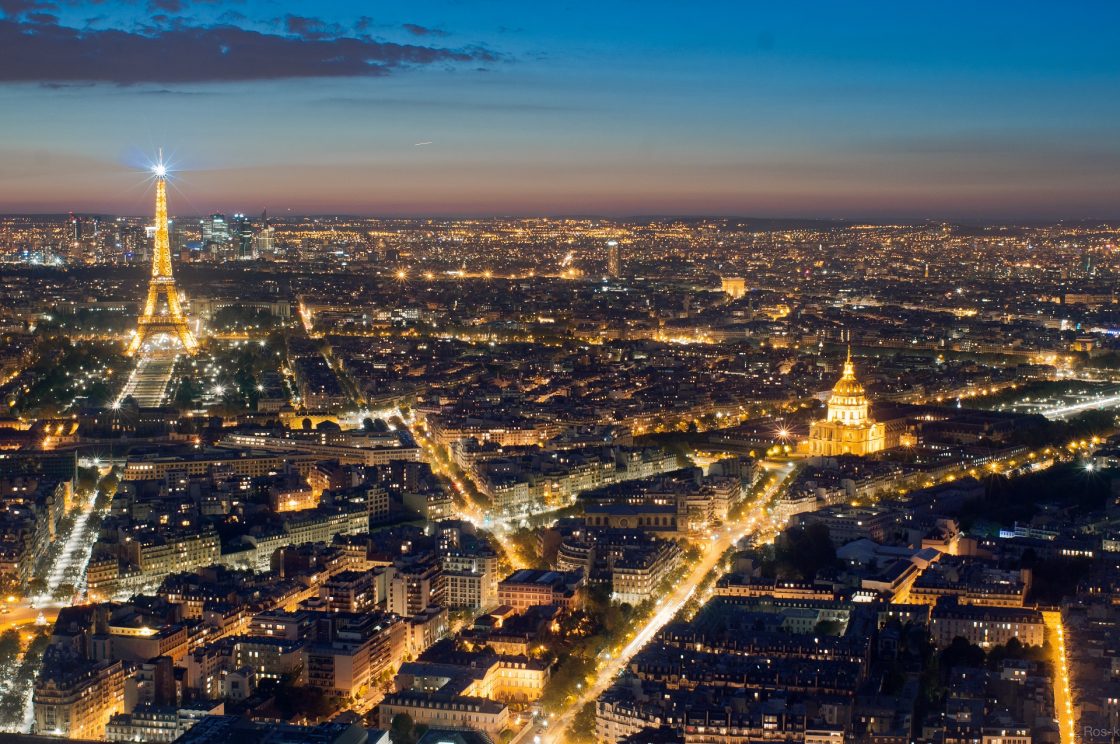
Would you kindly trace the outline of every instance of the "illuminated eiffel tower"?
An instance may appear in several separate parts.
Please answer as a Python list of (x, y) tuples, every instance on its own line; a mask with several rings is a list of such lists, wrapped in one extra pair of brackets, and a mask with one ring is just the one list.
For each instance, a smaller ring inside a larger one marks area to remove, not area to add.
[[(152, 168), (156, 178), (156, 219), (151, 276), (144, 310), (138, 321), (138, 327), (129, 344), (127, 354), (133, 356), (144, 343), (162, 334), (177, 338), (186, 352), (193, 355), (197, 351), (198, 343), (188, 326), (187, 320), (183, 312), (172, 270), (167, 217), (166, 184), (167, 170), (160, 154), (160, 162)], [(161, 307), (160, 301), (161, 295), (164, 300), (165, 307)]]

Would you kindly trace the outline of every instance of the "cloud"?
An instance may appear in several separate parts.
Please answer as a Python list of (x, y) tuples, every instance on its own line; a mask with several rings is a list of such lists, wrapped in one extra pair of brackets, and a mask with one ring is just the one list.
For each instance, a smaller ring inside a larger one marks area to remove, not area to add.
[(0, 0), (0, 10), (7, 18), (15, 18), (31, 11), (47, 9), (54, 9), (47, 3), (40, 2), (37, 0)]
[(195, 97), (201, 96), (208, 97), (221, 96), (223, 94), (210, 90), (202, 91), (178, 89), (160, 88), (155, 89), (141, 88), (130, 88), (125, 90), (127, 95), (154, 96)]
[(87, 88), (92, 87), (97, 84), (90, 82), (66, 83), (62, 82), (48, 82), (39, 83), (41, 88), (52, 90), (62, 90), (72, 88)]
[[(479, 47), (456, 49), (426, 45), (393, 43), (344, 35), (340, 28), (313, 18), (289, 16), (285, 19), (286, 34), (267, 33), (225, 24), (208, 26), (190, 25), (182, 19), (169, 19), (165, 25), (134, 30), (77, 28), (61, 25), (50, 16), (35, 21), (26, 14), (29, 9), (43, 9), (44, 3), (0, 0), (7, 17), (0, 20), (0, 49), (4, 49), (4, 64), (0, 66), (0, 82), (70, 83), (75, 82), (100, 82), (127, 85), (147, 83), (175, 84), (322, 77), (379, 77), (408, 66), (491, 63), (500, 59), (498, 54)], [(24, 14), (19, 20), (12, 20), (13, 11)]]
[(444, 37), (448, 35), (446, 31), (439, 29), (427, 27), (411, 23), (405, 23), (401, 27), (409, 33), (415, 36), (422, 37), (434, 36), (439, 37)]
[(248, 20), (248, 17), (242, 12), (230, 9), (227, 9), (220, 14), (217, 19), (220, 23), (227, 24), (237, 24), (242, 23)]
[(571, 113), (592, 110), (586, 107), (571, 105), (561, 105), (531, 102), (501, 102), (478, 100), (463, 100), (446, 98), (436, 99), (356, 97), (346, 96), (335, 96), (318, 99), (318, 104), (351, 108), (385, 109), (389, 108), (436, 109), (444, 109), (462, 112), (476, 111), (480, 112), (533, 113)]
[(343, 36), (344, 30), (340, 25), (326, 22), (322, 19), (292, 15), (287, 15), (284, 19), (284, 27), (288, 33), (306, 39), (312, 39), (337, 38)]

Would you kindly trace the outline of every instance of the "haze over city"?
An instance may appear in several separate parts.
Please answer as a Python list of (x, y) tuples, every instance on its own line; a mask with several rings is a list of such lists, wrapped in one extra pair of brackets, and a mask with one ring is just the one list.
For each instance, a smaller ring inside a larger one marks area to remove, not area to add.
[(673, 214), (872, 219), (1100, 219), (1120, 217), (1117, 75), (1120, 10), (1106, 2), (1077, 7), (1040, 3), (711, 3), (565, 4), (490, 2), (377, 3), (364, 7), (342, 2), (96, 2), (9, 0), (2, 5), (0, 92), (0, 208), (10, 212), (143, 213), (147, 201), (142, 172), (162, 145), (177, 168), (178, 210), (194, 215), (217, 211), (431, 215)]

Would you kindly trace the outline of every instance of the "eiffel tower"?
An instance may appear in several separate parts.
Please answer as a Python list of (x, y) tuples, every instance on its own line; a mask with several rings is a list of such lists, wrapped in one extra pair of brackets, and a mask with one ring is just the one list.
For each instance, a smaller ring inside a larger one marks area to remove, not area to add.
[[(173, 276), (168, 230), (166, 188), (167, 169), (163, 163), (161, 152), (160, 161), (153, 169), (156, 179), (156, 219), (151, 276), (144, 310), (138, 321), (137, 329), (132, 337), (127, 350), (128, 356), (133, 356), (144, 343), (162, 334), (178, 338), (184, 350), (192, 355), (198, 350), (198, 343), (190, 330), (180, 302), (175, 280)], [(160, 306), (160, 297), (164, 299), (165, 309)]]

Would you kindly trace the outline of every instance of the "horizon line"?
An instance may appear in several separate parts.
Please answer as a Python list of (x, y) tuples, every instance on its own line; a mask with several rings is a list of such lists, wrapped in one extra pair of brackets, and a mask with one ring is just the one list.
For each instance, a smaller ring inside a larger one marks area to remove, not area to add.
[[(830, 223), (836, 226), (857, 226), (861, 225), (910, 227), (933, 224), (964, 226), (1043, 226), (1093, 223), (1105, 225), (1113, 223), (1120, 227), (1120, 215), (1114, 216), (1038, 218), (991, 217), (938, 217), (934, 216), (860, 217), (762, 216), (709, 213), (661, 213), (618, 215), (587, 213), (512, 213), (508, 214), (478, 213), (441, 214), (437, 213), (384, 214), (347, 212), (282, 212), (268, 214), (268, 221), (285, 221), (311, 218), (360, 219), (395, 221), (450, 220), (602, 220), (616, 222), (642, 222), (680, 220), (696, 221), (707, 220), (753, 222), (769, 222)], [(98, 217), (132, 219), (148, 219), (150, 214), (63, 210), (65, 211), (42, 211), (0, 212), (0, 218), (43, 218)], [(201, 219), (214, 214), (232, 215), (240, 214), (257, 219), (260, 212), (236, 211), (172, 214), (170, 219)]]

